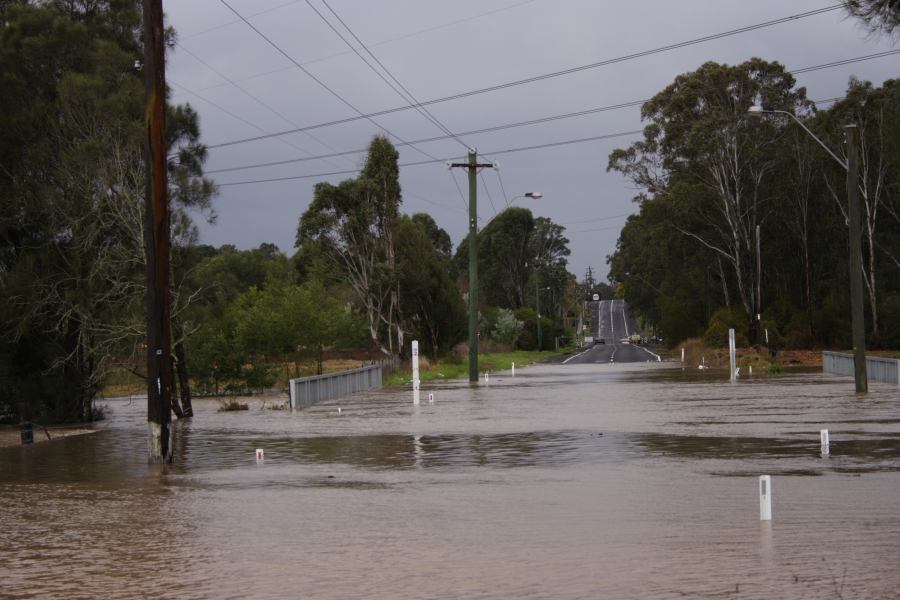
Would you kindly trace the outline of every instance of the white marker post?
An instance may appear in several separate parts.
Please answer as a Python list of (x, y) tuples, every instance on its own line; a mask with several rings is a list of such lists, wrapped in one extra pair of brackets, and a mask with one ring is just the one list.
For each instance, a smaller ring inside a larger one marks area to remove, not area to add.
[(821, 452), (821, 456), (825, 457), (830, 455), (830, 449), (829, 430), (827, 429), (820, 430)]
[(486, 371), (485, 374), (485, 384), (489, 385), (490, 382), (489, 377), (489, 372)]
[(256, 460), (257, 462), (261, 462), (264, 461), (264, 451), (265, 450), (257, 448), (255, 452)]
[(428, 396), (428, 402), (431, 404), (435, 403), (434, 402), (434, 395), (433, 393), (429, 393)]
[(413, 405), (419, 405), (420, 401), (419, 359), (419, 345), (418, 341), (412, 341), (412, 361)]
[(737, 380), (736, 362), (735, 332), (735, 331), (732, 327), (729, 331), (729, 347), (730, 369), (731, 376), (730, 379), (733, 384)]
[(515, 377), (515, 364), (516, 363), (512, 362), (511, 367), (511, 376), (514, 377)]
[(772, 521), (772, 500), (771, 477), (768, 475), (759, 476), (760, 520), (763, 521)]
[(683, 346), (681, 349), (681, 362), (684, 363), (685, 359), (685, 349)]

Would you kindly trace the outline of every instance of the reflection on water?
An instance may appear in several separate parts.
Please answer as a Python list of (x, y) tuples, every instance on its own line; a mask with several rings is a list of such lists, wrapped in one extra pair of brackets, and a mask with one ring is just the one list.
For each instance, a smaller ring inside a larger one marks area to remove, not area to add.
[[(197, 401), (195, 421), (174, 424), (175, 464), (162, 470), (145, 464), (146, 428), (143, 401), (110, 400), (112, 418), (94, 435), (0, 450), (0, 530), (0, 597), (249, 597), (380, 598), (763, 597), (900, 597), (896, 557), (900, 548), (900, 389), (876, 385), (864, 399), (854, 397), (850, 380), (804, 371), (728, 383), (725, 375), (653, 365), (551, 365), (492, 375), (490, 387), (471, 388), (464, 383), (432, 386), (436, 404), (413, 407), (408, 392), (374, 391), (322, 404), (297, 413), (253, 409), (244, 413), (217, 413), (215, 401)], [(773, 474), (773, 522), (759, 523), (756, 475)], [(819, 455), (820, 428), (831, 431), (831, 456)], [(254, 448), (265, 448), (266, 461), (256, 462)]]

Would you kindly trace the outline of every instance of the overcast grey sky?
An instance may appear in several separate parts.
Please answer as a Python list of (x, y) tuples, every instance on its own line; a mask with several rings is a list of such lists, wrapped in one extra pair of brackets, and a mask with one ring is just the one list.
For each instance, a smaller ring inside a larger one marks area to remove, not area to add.
[[(168, 22), (178, 30), (179, 44), (170, 55), (167, 74), (175, 102), (188, 102), (200, 113), (203, 141), (210, 146), (405, 106), (411, 104), (370, 69), (324, 21), (323, 16), (377, 69), (381, 69), (354, 38), (354, 34), (419, 103), (635, 54), (835, 5), (827, 0), (643, 0), (632, 2), (597, 0), (219, 0), (164, 1)], [(605, 172), (609, 152), (639, 139), (634, 135), (514, 152), (507, 150), (641, 130), (639, 105), (496, 131), (461, 135), (466, 132), (648, 99), (679, 75), (709, 61), (736, 64), (755, 56), (778, 61), (793, 70), (899, 49), (897, 41), (871, 36), (839, 9), (775, 25), (576, 72), (428, 105), (429, 112), (464, 143), (451, 138), (405, 146), (398, 144), (445, 135), (438, 126), (414, 109), (260, 140), (210, 148), (207, 171), (365, 149), (374, 134), (389, 133), (400, 152), (400, 165), (438, 159), (442, 161), (401, 167), (404, 213), (428, 212), (458, 245), (467, 229), (465, 172), (450, 172), (442, 160), (465, 158), (465, 142), (501, 165), (498, 173), (485, 169), (479, 178), (478, 208), (482, 226), (512, 198), (534, 190), (545, 194), (540, 201), (518, 198), (514, 202), (565, 226), (572, 252), (568, 269), (581, 280), (589, 264), (602, 280), (607, 276), (606, 259), (628, 214), (638, 211), (629, 185), (619, 174)], [(355, 174), (304, 176), (358, 170), (365, 154), (359, 153), (258, 168), (211, 173), (222, 189), (216, 201), (217, 224), (200, 224), (202, 243), (250, 248), (271, 241), (291, 255), (298, 218), (308, 206), (316, 181), (338, 182)], [(814, 101), (842, 96), (851, 75), (879, 84), (898, 75), (900, 53), (796, 75)], [(278, 178), (296, 178), (241, 185), (225, 184)]]

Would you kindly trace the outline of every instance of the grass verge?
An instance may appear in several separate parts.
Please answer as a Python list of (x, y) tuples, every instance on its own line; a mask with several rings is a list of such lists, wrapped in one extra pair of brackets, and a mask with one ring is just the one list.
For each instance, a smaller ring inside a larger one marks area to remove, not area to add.
[[(553, 351), (516, 351), (510, 352), (479, 354), (479, 373), (504, 371), (510, 369), (513, 363), (520, 367), (529, 365), (560, 353)], [(446, 380), (467, 378), (468, 374), (468, 359), (460, 361), (458, 358), (431, 363), (424, 360), (420, 362), (420, 381)], [(391, 375), (385, 378), (383, 384), (387, 386), (394, 386), (411, 385), (412, 381), (411, 367), (406, 364)]]

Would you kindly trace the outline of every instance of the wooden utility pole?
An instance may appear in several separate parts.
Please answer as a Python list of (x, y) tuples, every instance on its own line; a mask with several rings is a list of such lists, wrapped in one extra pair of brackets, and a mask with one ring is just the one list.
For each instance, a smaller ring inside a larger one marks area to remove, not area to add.
[(469, 193), (469, 288), (468, 299), (469, 321), (469, 382), (478, 383), (478, 285), (477, 262), (477, 169), (482, 168), (493, 168), (494, 164), (477, 164), (477, 152), (473, 149), (468, 152), (468, 163), (452, 163), (447, 166), (451, 168), (464, 168), (468, 169)]
[(172, 460), (170, 438), (171, 400), (173, 383), (172, 370), (170, 320), (171, 310), (170, 283), (170, 237), (167, 195), (167, 171), (165, 125), (165, 47), (162, 0), (143, 0), (144, 48), (144, 66), (146, 93), (145, 119), (146, 123), (145, 164), (147, 180), (145, 198), (145, 249), (147, 261), (147, 353), (149, 453), (151, 462), (164, 463)]
[(851, 297), (851, 323), (855, 368), (855, 385), (857, 394), (868, 391), (865, 351), (865, 332), (863, 286), (862, 277), (860, 210), (859, 202), (858, 173), (859, 168), (856, 141), (856, 124), (845, 125), (847, 152), (847, 183), (849, 227), (849, 261)]

